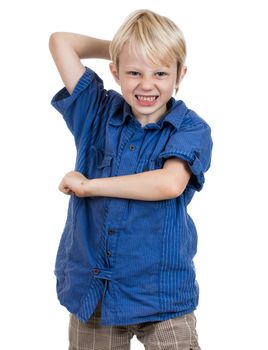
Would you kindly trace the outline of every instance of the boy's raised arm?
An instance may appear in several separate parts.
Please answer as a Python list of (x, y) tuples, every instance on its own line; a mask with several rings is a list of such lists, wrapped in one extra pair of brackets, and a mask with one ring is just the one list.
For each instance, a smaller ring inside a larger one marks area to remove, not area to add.
[(84, 35), (66, 32), (56, 32), (51, 34), (49, 41), (49, 48), (62, 80), (69, 93), (72, 94), (75, 86), (85, 70), (85, 66), (81, 63), (81, 59), (90, 58), (110, 59), (109, 48), (110, 41), (90, 37)]

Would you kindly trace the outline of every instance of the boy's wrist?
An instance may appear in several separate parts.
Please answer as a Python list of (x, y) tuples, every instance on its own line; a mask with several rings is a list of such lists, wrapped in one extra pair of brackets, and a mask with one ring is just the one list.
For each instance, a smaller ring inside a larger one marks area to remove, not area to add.
[(115, 193), (113, 192), (112, 185), (113, 185), (112, 178), (96, 178), (92, 179), (88, 179), (86, 183), (85, 189), (86, 195), (84, 195), (88, 197), (103, 196), (108, 196), (112, 195), (112, 197)]
[(95, 195), (97, 195), (96, 190), (96, 180), (98, 179), (88, 179), (85, 184), (85, 188), (84, 189), (85, 193), (85, 197), (97, 196)]

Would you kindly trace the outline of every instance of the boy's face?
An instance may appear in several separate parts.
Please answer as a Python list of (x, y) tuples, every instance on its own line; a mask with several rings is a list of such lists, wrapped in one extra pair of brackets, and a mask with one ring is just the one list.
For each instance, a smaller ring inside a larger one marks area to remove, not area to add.
[[(118, 71), (113, 63), (110, 64), (110, 69), (115, 79), (121, 88), (122, 94), (127, 103), (131, 106), (133, 113), (138, 120), (144, 125), (148, 123), (155, 122), (160, 119), (167, 109), (166, 105), (171, 97), (176, 86), (178, 74), (177, 68), (177, 63), (175, 60), (168, 66), (155, 66), (146, 61), (138, 48), (134, 52), (129, 50), (129, 47), (126, 43), (119, 57), (119, 69)], [(185, 74), (186, 70), (183, 71), (181, 77)]]

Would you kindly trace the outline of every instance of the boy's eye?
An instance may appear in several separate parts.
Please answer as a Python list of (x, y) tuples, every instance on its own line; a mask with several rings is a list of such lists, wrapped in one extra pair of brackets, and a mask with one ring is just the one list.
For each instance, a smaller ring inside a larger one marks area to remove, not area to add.
[(161, 72), (157, 72), (156, 75), (158, 77), (163, 77), (167, 75), (167, 73), (165, 72), (159, 71)]
[(138, 76), (140, 73), (136, 71), (129, 71), (128, 74), (132, 76)]

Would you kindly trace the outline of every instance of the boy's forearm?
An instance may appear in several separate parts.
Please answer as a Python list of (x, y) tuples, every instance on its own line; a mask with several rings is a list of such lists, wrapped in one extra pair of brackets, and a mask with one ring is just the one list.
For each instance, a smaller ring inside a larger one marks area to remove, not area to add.
[(178, 194), (176, 193), (173, 179), (166, 169), (160, 169), (131, 175), (110, 177), (108, 178), (100, 178), (89, 180), (88, 184), (88, 196), (102, 196), (124, 198), (149, 201), (163, 200), (177, 197)]
[(50, 40), (50, 45), (53, 45), (53, 39), (58, 44), (59, 42), (63, 45), (67, 46), (74, 50), (78, 57), (81, 59), (91, 58), (110, 59), (109, 49), (110, 41), (108, 40), (103, 40), (80, 34), (67, 32), (56, 32), (51, 35)]

